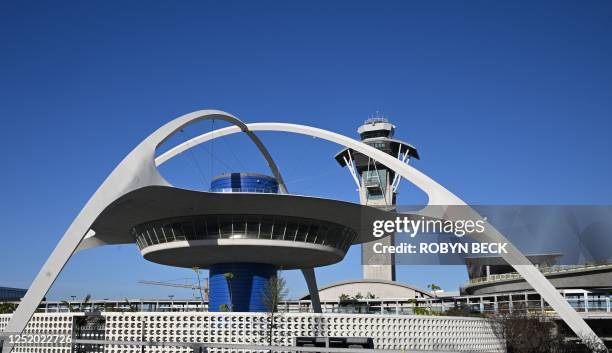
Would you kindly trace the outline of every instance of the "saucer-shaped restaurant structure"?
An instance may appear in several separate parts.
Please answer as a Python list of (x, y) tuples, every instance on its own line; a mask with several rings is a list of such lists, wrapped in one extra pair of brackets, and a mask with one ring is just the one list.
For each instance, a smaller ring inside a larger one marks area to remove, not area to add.
[(104, 212), (94, 225), (97, 237), (115, 243), (123, 240), (136, 243), (143, 257), (152, 262), (177, 267), (209, 269), (209, 311), (267, 311), (262, 300), (271, 277), (275, 276), (279, 269), (291, 270), (329, 265), (341, 261), (351, 245), (369, 239), (368, 234), (359, 235), (365, 215), (384, 217), (384, 212), (368, 207), (346, 202), (278, 193), (278, 184), (275, 178), (266, 175), (249, 173), (229, 173), (213, 179), (210, 192), (193, 191), (169, 187), (151, 187), (138, 190), (118, 200)]

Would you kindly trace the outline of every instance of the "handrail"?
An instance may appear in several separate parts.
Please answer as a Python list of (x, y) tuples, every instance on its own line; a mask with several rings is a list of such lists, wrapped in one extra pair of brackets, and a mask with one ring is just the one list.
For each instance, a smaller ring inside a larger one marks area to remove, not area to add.
[[(577, 272), (588, 270), (591, 270), (612, 268), (612, 264), (607, 264), (593, 265), (588, 264), (584, 265), (559, 265), (548, 267), (543, 267), (539, 269), (545, 276), (548, 275)], [(497, 274), (481, 277), (474, 278), (469, 280), (469, 285), (474, 285), (491, 282), (507, 281), (519, 279), (522, 279), (522, 276), (516, 272), (508, 272), (510, 273)]]

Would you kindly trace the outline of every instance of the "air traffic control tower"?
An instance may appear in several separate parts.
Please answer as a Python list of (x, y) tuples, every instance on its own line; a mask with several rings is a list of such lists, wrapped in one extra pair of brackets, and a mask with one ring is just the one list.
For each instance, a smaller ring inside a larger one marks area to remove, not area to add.
[[(376, 207), (387, 211), (396, 210), (396, 196), (401, 177), (391, 170), (369, 157), (346, 147), (334, 157), (340, 165), (348, 168), (358, 188), (361, 204)], [(377, 116), (367, 120), (357, 129), (362, 142), (393, 156), (405, 163), (409, 162), (410, 158), (420, 159), (416, 148), (411, 145), (393, 138), (396, 127), (385, 118)], [(395, 259), (393, 254), (376, 254), (373, 250), (373, 244), (380, 243), (387, 245), (395, 244), (395, 236), (385, 238), (362, 244), (363, 275), (365, 279), (395, 281)]]

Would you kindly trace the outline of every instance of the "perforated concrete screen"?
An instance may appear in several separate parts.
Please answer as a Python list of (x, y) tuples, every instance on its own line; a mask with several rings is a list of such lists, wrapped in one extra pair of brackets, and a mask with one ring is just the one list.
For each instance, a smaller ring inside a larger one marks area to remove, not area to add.
[[(35, 314), (30, 321), (23, 332), (22, 336), (35, 335), (39, 337), (50, 336), (72, 337), (73, 329), (73, 316), (83, 314), (59, 313), (53, 314)], [(13, 350), (14, 353), (68, 353), (73, 352), (69, 343), (65, 342), (61, 342), (50, 343), (28, 343), (18, 344)], [(12, 315), (0, 315), (0, 330), (3, 331), (11, 316)]]
[[(437, 350), (483, 352), (503, 352), (502, 343), (496, 338), (488, 321), (482, 318), (440, 317), (401, 315), (363, 315), (287, 313), (276, 317), (277, 328), (274, 339), (274, 345), (292, 346), (295, 337), (305, 336), (340, 337), (372, 337), (376, 349), (392, 349)], [(118, 341), (186, 342), (191, 343), (197, 342), (260, 345), (267, 345), (267, 315), (262, 313), (152, 313), (102, 313), (106, 320), (105, 340)], [(73, 316), (82, 314), (64, 314), (36, 314), (28, 326), (27, 330), (44, 334), (72, 335)], [(145, 352), (192, 353), (191, 348), (171, 347), (147, 347), (120, 345), (106, 345), (103, 352), (122, 353), (138, 353)], [(22, 344), (16, 347), (16, 353), (56, 353), (71, 352), (68, 346), (54, 347), (47, 345)], [(0, 329), (4, 328), (11, 315), (0, 315)], [(231, 350), (211, 349), (211, 353)]]

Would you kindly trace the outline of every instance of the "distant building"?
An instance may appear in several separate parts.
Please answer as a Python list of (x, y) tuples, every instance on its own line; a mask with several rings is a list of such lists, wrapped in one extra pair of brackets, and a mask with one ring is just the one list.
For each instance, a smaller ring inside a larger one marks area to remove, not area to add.
[[(612, 264), (556, 265), (562, 254), (544, 254), (527, 256), (530, 261), (541, 271), (559, 291), (571, 291), (580, 290), (586, 293), (597, 294), (606, 298), (612, 294), (611, 286), (612, 280)], [(483, 295), (516, 292), (532, 291), (531, 286), (500, 257), (477, 257), (466, 259), (469, 281), (461, 287), (461, 295)]]
[(23, 296), (25, 296), (27, 289), (14, 288), (6, 287), (0, 287), (0, 302), (9, 301), (20, 301)]

